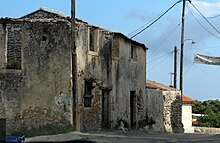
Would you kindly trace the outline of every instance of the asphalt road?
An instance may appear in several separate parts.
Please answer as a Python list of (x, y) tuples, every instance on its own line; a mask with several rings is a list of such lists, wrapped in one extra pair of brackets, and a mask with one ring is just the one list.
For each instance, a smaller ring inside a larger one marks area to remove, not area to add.
[(157, 133), (157, 134), (141, 132), (103, 132), (99, 131), (101, 132), (92, 132), (88, 133), (74, 132), (66, 134), (50, 136), (43, 136), (31, 138), (27, 138), (25, 142), (60, 142), (71, 143), (69, 142), (78, 143), (220, 143), (220, 133), (219, 135), (211, 134), (175, 134)]

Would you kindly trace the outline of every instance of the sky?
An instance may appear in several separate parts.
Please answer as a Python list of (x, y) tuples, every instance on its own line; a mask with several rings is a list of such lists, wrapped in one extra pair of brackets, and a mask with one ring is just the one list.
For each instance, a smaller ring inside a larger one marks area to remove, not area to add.
[[(220, 4), (219, 0), (192, 0), (193, 5), (203, 14), (213, 26), (210, 25), (192, 6), (187, 0), (186, 4), (185, 25), (184, 59), (183, 94), (192, 98), (200, 101), (217, 99), (220, 100), (220, 66), (213, 66), (193, 63), (194, 54), (197, 53), (212, 56), (220, 56)], [(179, 0), (96, 0), (76, 0), (76, 17), (94, 25), (113, 31), (120, 32), (129, 37), (131, 37), (138, 29), (146, 27), (147, 25), (177, 2)], [(174, 46), (177, 46), (179, 54), (180, 52), (181, 25), (182, 1), (180, 2), (158, 21), (133, 39), (137, 41), (143, 43), (148, 47), (147, 56), (147, 79), (155, 81), (169, 86), (169, 85), (173, 84), (171, 74), (173, 71), (173, 55)], [(58, 10), (67, 14), (70, 15), (71, 0), (5, 0), (1, 2), (0, 17), (11, 17), (15, 18), (20, 17), (36, 10), (42, 7), (46, 7)], [(179, 76), (179, 67), (180, 60), (178, 59), (178, 71), (177, 73)], [(179, 77), (178, 75), (177, 81), (177, 85), (179, 89)], [(191, 44), (193, 40), (196, 44)]]

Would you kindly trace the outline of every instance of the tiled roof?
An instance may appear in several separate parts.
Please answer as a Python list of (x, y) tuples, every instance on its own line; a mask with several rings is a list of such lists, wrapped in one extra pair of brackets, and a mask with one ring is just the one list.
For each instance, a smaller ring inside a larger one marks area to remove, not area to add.
[(170, 91), (175, 91), (178, 90), (172, 87), (167, 86), (160, 83), (154, 82), (156, 81), (147, 80), (146, 85), (147, 88), (152, 88), (161, 90)]
[[(154, 82), (156, 81), (147, 80), (146, 85), (147, 88), (151, 88), (160, 90), (169, 91), (175, 91), (178, 90), (172, 87), (167, 86), (160, 83)], [(194, 99), (188, 97), (183, 95), (182, 102), (185, 103), (191, 103), (195, 101)]]
[(185, 96), (183, 96), (182, 101), (184, 103), (191, 103), (195, 101), (195, 100), (189, 97)]

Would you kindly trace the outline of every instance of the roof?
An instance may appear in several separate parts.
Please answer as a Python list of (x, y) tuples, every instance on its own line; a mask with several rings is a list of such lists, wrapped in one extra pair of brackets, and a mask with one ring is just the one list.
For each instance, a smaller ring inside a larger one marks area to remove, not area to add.
[(28, 14), (21, 17), (22, 18), (26, 17), (27, 16), (31, 15), (38, 12), (39, 11), (45, 11), (46, 12), (55, 14), (61, 17), (65, 17), (64, 18), (68, 17), (66, 14), (60, 11), (52, 9), (46, 7), (43, 7), (39, 8), (39, 9), (32, 12)]
[[(132, 39), (131, 39), (123, 34), (118, 32), (113, 32), (109, 30), (104, 29), (94, 25), (90, 24), (89, 23), (84, 21), (77, 18), (76, 17), (76, 21), (82, 23), (86, 24), (92, 27), (96, 27), (110, 32), (120, 36), (123, 38), (128, 40), (135, 44), (139, 45), (146, 51), (148, 49), (144, 44), (139, 42)], [(30, 15), (37, 13), (39, 11), (44, 11), (50, 13), (55, 14), (61, 17), (65, 18), (70, 21), (71, 21), (71, 18), (69, 17), (64, 13), (60, 11), (52, 9), (45, 7), (41, 7), (41, 8), (24, 16), (23, 15), (20, 19), (24, 18)]]
[(191, 103), (195, 101), (195, 100), (189, 97), (185, 96), (183, 96), (182, 101), (184, 103)]
[(146, 87), (148, 88), (152, 88), (161, 90), (170, 91), (175, 91), (178, 90), (172, 87), (167, 86), (157, 82), (149, 80), (147, 80), (146, 83)]
[[(147, 88), (151, 88), (165, 91), (175, 91), (178, 90), (172, 87), (167, 86), (163, 84), (153, 81), (149, 80), (147, 80), (146, 85)], [(182, 102), (186, 104), (187, 103), (191, 103), (195, 101), (195, 100), (189, 97), (183, 95)]]

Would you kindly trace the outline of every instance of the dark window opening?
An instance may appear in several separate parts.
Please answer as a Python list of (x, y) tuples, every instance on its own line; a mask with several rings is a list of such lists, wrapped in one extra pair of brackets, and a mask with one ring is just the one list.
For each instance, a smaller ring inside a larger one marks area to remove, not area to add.
[(47, 39), (47, 37), (46, 36), (42, 36), (42, 41), (46, 41)]
[(131, 59), (134, 59), (134, 48), (135, 47), (131, 46)]
[(95, 45), (95, 34), (94, 29), (90, 29), (90, 30), (89, 34), (90, 32), (89, 36), (89, 50), (92, 51), (96, 52)]
[(85, 88), (84, 103), (84, 107), (91, 107), (92, 105), (92, 97), (93, 99), (92, 91), (93, 87), (92, 89), (92, 83), (85, 81)]
[(132, 60), (136, 61), (137, 60), (136, 47), (132, 45), (131, 46), (131, 54), (130, 52), (131, 56), (130, 54)]

